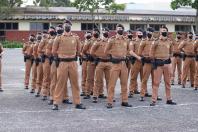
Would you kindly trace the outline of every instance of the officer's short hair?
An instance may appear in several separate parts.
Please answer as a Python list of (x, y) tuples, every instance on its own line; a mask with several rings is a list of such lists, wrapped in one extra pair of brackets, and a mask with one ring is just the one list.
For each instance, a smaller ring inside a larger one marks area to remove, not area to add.
[(178, 35), (182, 35), (182, 33), (180, 32), (175, 33)]
[(48, 32), (47, 31), (43, 31), (43, 34), (48, 34)]
[(72, 24), (70, 20), (68, 19), (66, 19), (63, 23), (63, 24), (67, 24), (66, 23), (70, 25), (71, 27), (72, 25)]
[(122, 24), (118, 24), (117, 23), (116, 28), (119, 27), (121, 27), (124, 31), (124, 26)]
[(192, 32), (188, 32), (188, 34), (193, 35), (193, 33)]
[(62, 24), (58, 24), (57, 27), (63, 28), (63, 25)]
[(98, 28), (94, 28), (93, 31), (98, 32), (100, 35), (100, 32)]
[(93, 32), (89, 31), (84, 32), (87, 34), (93, 34), (91, 33)]
[(129, 34), (132, 34), (134, 32), (131, 30), (127, 30), (128, 35)]
[(42, 33), (40, 32), (38, 32), (37, 35), (42, 35)]
[(30, 37), (35, 37), (35, 35), (34, 34), (30, 34)]
[(54, 29), (55, 31), (55, 27), (54, 26), (50, 26), (50, 29)]
[(168, 33), (168, 28), (164, 25), (163, 24), (161, 28), (163, 28), (167, 30)]

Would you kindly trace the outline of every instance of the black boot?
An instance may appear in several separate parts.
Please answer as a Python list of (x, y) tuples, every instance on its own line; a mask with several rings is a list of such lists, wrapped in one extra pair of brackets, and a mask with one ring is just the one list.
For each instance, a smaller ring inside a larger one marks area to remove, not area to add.
[(128, 107), (132, 107), (132, 105), (131, 105), (127, 102), (122, 102), (121, 106)]
[(85, 92), (83, 92), (79, 95), (82, 96), (86, 96)]
[(48, 105), (53, 105), (53, 100), (49, 100)]
[(34, 96), (36, 97), (40, 97), (40, 93), (38, 93)]
[(72, 102), (68, 99), (66, 99), (62, 101), (62, 103), (67, 104), (72, 104)]
[(30, 93), (35, 93), (35, 90), (33, 89), (31, 89)]
[(131, 91), (128, 96), (128, 98), (133, 98), (133, 93)]
[(42, 99), (43, 101), (47, 100), (47, 96), (43, 96)]
[(186, 85), (182, 84), (182, 88), (185, 88), (185, 86)]
[(171, 105), (176, 105), (176, 103), (171, 100), (167, 100), (166, 104)]
[(25, 88), (26, 90), (29, 89), (28, 86), (25, 86), (24, 90)]
[(0, 88), (0, 92), (3, 92), (3, 90), (4, 89)]
[(194, 86), (194, 84), (191, 84), (192, 89)]
[(162, 101), (162, 98), (161, 97), (157, 97), (158, 102), (159, 101)]
[(141, 96), (140, 101), (145, 101), (143, 96), (142, 98)]
[(103, 99), (104, 99), (108, 98), (103, 94), (102, 94), (97, 97)]
[(93, 97), (93, 101), (91, 102), (96, 103), (99, 101), (97, 101), (97, 97)]
[(171, 84), (172, 85), (174, 85), (174, 81), (172, 79)]
[(156, 104), (156, 102), (152, 101), (150, 105), (151, 106), (155, 106)]
[(86, 109), (86, 107), (82, 104), (77, 104), (75, 108), (78, 109)]
[(58, 105), (56, 104), (54, 104), (52, 108), (52, 110), (58, 110)]
[(109, 103), (108, 102), (106, 106), (108, 110), (109, 109), (112, 109), (113, 107), (113, 105)]
[(198, 90), (198, 88), (196, 86), (194, 89), (195, 91)]
[(134, 94), (140, 94), (140, 93), (137, 89), (136, 91), (135, 89)]
[(151, 97), (153, 96), (148, 93), (147, 94), (146, 92), (145, 97)]
[(92, 97), (90, 95), (86, 95), (83, 99), (90, 99)]

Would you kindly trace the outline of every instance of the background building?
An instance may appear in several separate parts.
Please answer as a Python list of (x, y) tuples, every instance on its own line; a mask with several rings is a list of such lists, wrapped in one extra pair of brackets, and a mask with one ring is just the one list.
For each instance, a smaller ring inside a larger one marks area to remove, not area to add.
[[(8, 16), (5, 17), (0, 20), (0, 36), (1, 40), (8, 40), (21, 41), (27, 38), (30, 33), (34, 33), (48, 29), (50, 25), (56, 25), (62, 23), (66, 19), (71, 19), (73, 25), (71, 30), (78, 34), (82, 39), (84, 35), (84, 31), (88, 30), (92, 30), (94, 27), (91, 14), (88, 12), (79, 12), (78, 9), (73, 8), (69, 7), (51, 7), (47, 8), (43, 7), (19, 7), (21, 8), (16, 8), (14, 12)], [(117, 23), (122, 23), (126, 30), (135, 30), (139, 28), (145, 29), (150, 26), (154, 28), (157, 32), (162, 25), (166, 25), (170, 32), (175, 32), (179, 31), (183, 32), (194, 31), (195, 29), (195, 19), (196, 11), (192, 9), (183, 9), (175, 11), (171, 10), (166, 7), (166, 10), (148, 6), (143, 4), (128, 4), (126, 10), (122, 11), (118, 11), (116, 15), (106, 13), (104, 10), (99, 10), (99, 14), (94, 14), (95, 22), (100, 28), (107, 27), (113, 32), (115, 29)]]

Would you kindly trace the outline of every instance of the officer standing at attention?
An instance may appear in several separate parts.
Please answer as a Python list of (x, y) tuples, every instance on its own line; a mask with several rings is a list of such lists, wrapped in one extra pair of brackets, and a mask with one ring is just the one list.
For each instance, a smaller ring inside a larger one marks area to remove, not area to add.
[(195, 90), (198, 90), (198, 34), (195, 39), (196, 39), (194, 45), (194, 50), (196, 55), (195, 59), (196, 57), (195, 61), (196, 59), (196, 65), (195, 70), (196, 68), (195, 77)]
[[(138, 90), (138, 85), (137, 81), (139, 73), (140, 75), (141, 81), (142, 79), (142, 63), (141, 61), (136, 59), (137, 58), (133, 58), (134, 60), (135, 61), (131, 61), (131, 70), (130, 77), (131, 75), (129, 89), (130, 93), (129, 94), (129, 98), (132, 98), (134, 94), (140, 94), (140, 92)], [(131, 42), (130, 45), (130, 50), (132, 50), (137, 56), (138, 54), (138, 50), (143, 37), (143, 33), (142, 29), (137, 29), (136, 36), (137, 34), (136, 39), (136, 40)]]
[(178, 49), (180, 48), (178, 48), (182, 41), (182, 36), (180, 35), (183, 35), (179, 32), (178, 31), (176, 40), (173, 41), (173, 56), (171, 62), (172, 60), (172, 74), (171, 81), (171, 85), (174, 85), (175, 71), (177, 67), (178, 80), (178, 84), (181, 85), (181, 74), (182, 62), (182, 58), (181, 51)]
[(150, 97), (152, 96), (148, 94), (147, 87), (147, 83), (150, 76), (151, 74), (152, 80), (152, 85), (153, 83), (153, 77), (152, 64), (152, 60), (150, 56), (149, 55), (152, 44), (154, 40), (153, 35), (154, 29), (150, 27), (147, 30), (147, 38), (141, 42), (138, 50), (138, 54), (142, 57), (143, 69), (143, 75), (141, 84), (141, 88), (140, 97), (141, 95), (140, 101), (144, 101), (144, 97)]
[(103, 78), (105, 77), (106, 82), (106, 86), (108, 86), (109, 82), (110, 75), (110, 71), (111, 67), (110, 58), (104, 53), (105, 47), (108, 43), (109, 35), (109, 30), (108, 28), (104, 28), (102, 31), (102, 35), (103, 33), (102, 39), (98, 39), (94, 44), (91, 49), (91, 55), (95, 57), (96, 57), (96, 63), (95, 77), (94, 81), (93, 96), (93, 103), (97, 103), (98, 99), (99, 96), (103, 96), (105, 95), (98, 95), (100, 94), (99, 92), (102, 88), (103, 90)]
[(2, 76), (1, 78), (2, 72), (2, 59), (3, 51), (3, 47), (1, 43), (0, 44), (0, 92), (3, 92), (2, 85)]
[(193, 39), (193, 34), (194, 33), (190, 32), (189, 31), (187, 40), (182, 41), (182, 42), (179, 46), (179, 50), (184, 52), (184, 60), (183, 65), (182, 80), (182, 87), (185, 88), (187, 76), (188, 76), (190, 70), (190, 75), (191, 87), (194, 87), (194, 83), (195, 69), (195, 58), (194, 43), (195, 41)]
[(23, 46), (22, 53), (23, 51), (25, 66), (25, 89), (28, 89), (30, 77), (31, 69), (32, 65), (32, 61), (33, 57), (32, 54), (33, 50), (32, 48), (32, 44), (34, 44), (35, 37), (34, 35), (30, 35), (29, 40), (29, 42), (25, 43)]
[(163, 26), (160, 31), (160, 35), (161, 33), (159, 40), (155, 40), (152, 45), (151, 47), (150, 56), (153, 60), (154, 70), (154, 77), (152, 93), (152, 104), (151, 102), (150, 106), (155, 106), (156, 104), (158, 93), (158, 91), (162, 75), (163, 75), (165, 85), (165, 89), (167, 101), (166, 103), (170, 105), (176, 105), (176, 103), (171, 100), (171, 85), (170, 78), (171, 68), (170, 70), (171, 64), (171, 60), (170, 58), (172, 55), (173, 46), (171, 41), (169, 40), (167, 36), (168, 34), (168, 28), (164, 26)]
[(111, 58), (112, 65), (111, 63), (110, 77), (108, 87), (108, 102), (106, 107), (108, 108), (112, 108), (113, 106), (113, 102), (115, 90), (116, 83), (118, 78), (120, 78), (121, 90), (122, 101), (121, 105), (125, 107), (131, 107), (133, 106), (128, 103), (128, 94), (127, 90), (128, 90), (127, 86), (128, 78), (128, 69), (126, 63), (126, 59), (127, 55), (129, 52), (129, 45), (127, 39), (123, 36), (124, 30), (124, 26), (121, 24), (117, 24), (116, 28), (117, 32), (117, 34), (111, 38), (105, 48), (105, 54), (109, 55)]
[(33, 58), (32, 73), (32, 83), (31, 81), (32, 87), (32, 91), (31, 89), (30, 93), (35, 93), (36, 88), (37, 74), (37, 68), (39, 63), (38, 56), (38, 44), (40, 43), (42, 36), (41, 38), (41, 33), (37, 33), (36, 38), (35, 44), (33, 46), (32, 44), (33, 51), (32, 56), (33, 54)]
[(83, 43), (82, 41), (81, 52), (81, 56), (82, 70), (82, 74), (81, 72), (82, 78), (81, 83), (82, 91), (81, 96), (86, 96), (86, 87), (85, 89), (86, 85), (87, 73), (88, 68), (87, 70), (88, 62), (88, 58), (84, 52), (83, 54), (83, 49), (87, 40), (88, 41), (90, 41), (92, 37), (92, 35), (91, 31), (87, 31), (85, 34), (85, 40)]
[(72, 25), (70, 21), (68, 19), (64, 24), (63, 26), (65, 31), (61, 37), (56, 37), (56, 40), (55, 38), (52, 50), (53, 55), (58, 55), (59, 65), (57, 69), (57, 82), (54, 94), (53, 107), (52, 109), (54, 110), (58, 110), (58, 104), (60, 104), (63, 98), (63, 94), (66, 84), (69, 78), (71, 84), (73, 100), (76, 109), (86, 109), (84, 105), (82, 103), (81, 105), (80, 96), (80, 90), (78, 81), (79, 77), (78, 78), (78, 73), (77, 56), (81, 55), (80, 54), (80, 46), (81, 46), (79, 37), (78, 36), (71, 33), (71, 27)]

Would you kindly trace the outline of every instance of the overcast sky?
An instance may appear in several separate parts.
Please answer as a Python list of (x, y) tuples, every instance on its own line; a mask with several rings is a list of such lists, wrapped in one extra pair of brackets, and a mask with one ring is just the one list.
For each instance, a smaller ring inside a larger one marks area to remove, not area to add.
[[(172, 1), (170, 0), (116, 0), (116, 3), (128, 3), (132, 2), (139, 3), (169, 3)], [(30, 5), (34, 2), (31, 2), (34, 0), (22, 0), (25, 1), (25, 5)], [(74, 0), (70, 0), (72, 1)]]

